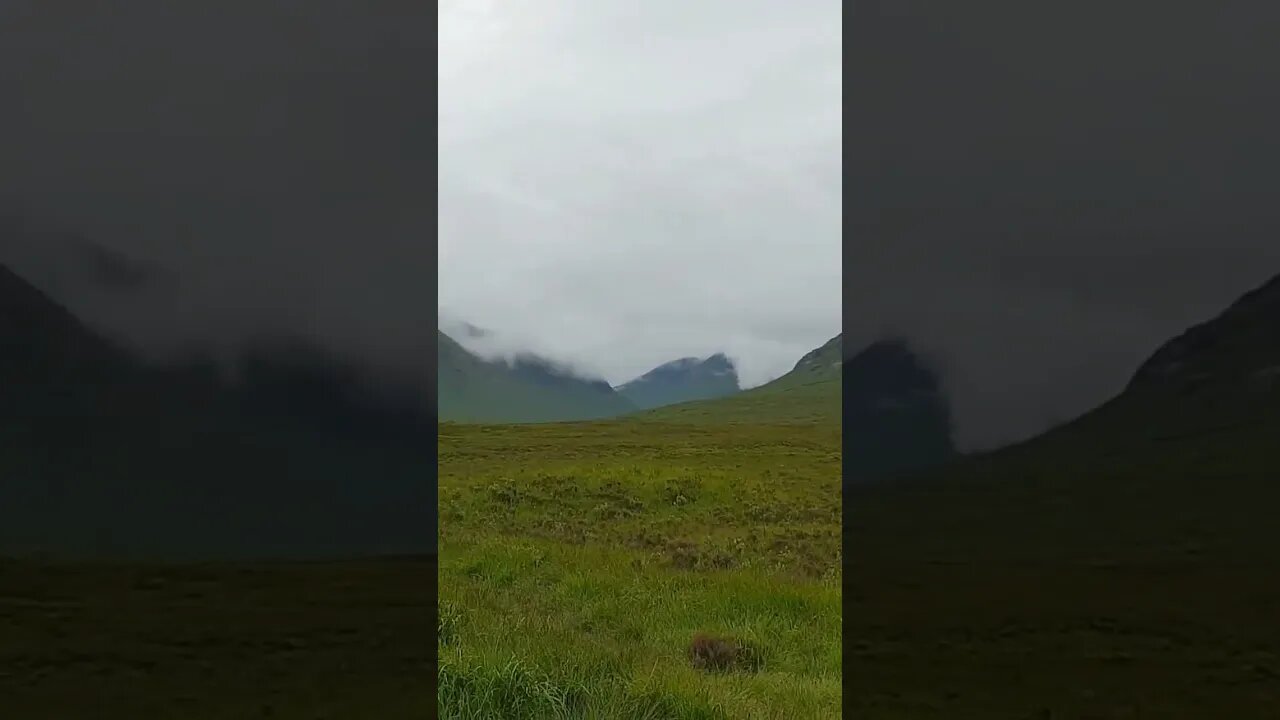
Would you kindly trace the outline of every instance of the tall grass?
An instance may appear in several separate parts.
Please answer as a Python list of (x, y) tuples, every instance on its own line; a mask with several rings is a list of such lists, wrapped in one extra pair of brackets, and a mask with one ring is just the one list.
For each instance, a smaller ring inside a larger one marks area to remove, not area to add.
[[(664, 426), (622, 423), (511, 428), (455, 428), (441, 435), (440, 716), (448, 718), (817, 718), (838, 717), (840, 705), (839, 470), (838, 435), (818, 428), (751, 432), (679, 431)], [(750, 666), (713, 673), (690, 662), (689, 645), (697, 632), (732, 638), (757, 654)]]

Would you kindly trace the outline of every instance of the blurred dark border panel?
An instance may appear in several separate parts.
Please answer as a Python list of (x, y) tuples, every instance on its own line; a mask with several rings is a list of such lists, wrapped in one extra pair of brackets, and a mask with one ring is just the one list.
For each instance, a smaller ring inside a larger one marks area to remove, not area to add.
[[(1274, 201), (1280, 178), (1279, 4), (1236, 1), (1186, 3), (1133, 0), (1038, 3), (1015, 0), (860, 0), (846, 6), (844, 365), (844, 687), (847, 716), (868, 720), (900, 718), (1270, 717), (1280, 708), (1280, 451), (1280, 206)], [(912, 359), (905, 339), (926, 342), (941, 380)], [(939, 427), (950, 428), (951, 447), (934, 442)]]
[(17, 0), (0, 4), (0, 405), (0, 716), (108, 720), (145, 717), (420, 718), (435, 716), (437, 540), (435, 337), (430, 324), (436, 302), (436, 16), (433, 4), (403, 0), (234, 0), (206, 3)]
[[(438, 592), (439, 514), (438, 443), (436, 435), (438, 431), (438, 334), (436, 326), (429, 329), (424, 327), (422, 337), (425, 341), (426, 358), (425, 369), (432, 437), (427, 444), (431, 460), (430, 473), (422, 475), (429, 498), (429, 558), (423, 570), (429, 573), (430, 623), (424, 642), (429, 642), (431, 658), (430, 678), (420, 678), (427, 683), (431, 705), (425, 717), (434, 717), (438, 711), (438, 639), (439, 619)], [(433, 3), (431, 17), (425, 17), (420, 38), (424, 40), (423, 73), (427, 79), (419, 90), (429, 97), (433, 121), (429, 127), (432, 140), (429, 157), (424, 155), (421, 169), (430, 191), (423, 196), (423, 208), (435, 230), (432, 257), (438, 264), (438, 145), (436, 141), (438, 117), (438, 15)], [(430, 309), (431, 318), (438, 318), (438, 268), (433, 265), (429, 271), (424, 267), (423, 281), (435, 302)], [(400, 0), (413, 8), (426, 8), (413, 0)], [(410, 713), (418, 711), (416, 706), (409, 709)]]

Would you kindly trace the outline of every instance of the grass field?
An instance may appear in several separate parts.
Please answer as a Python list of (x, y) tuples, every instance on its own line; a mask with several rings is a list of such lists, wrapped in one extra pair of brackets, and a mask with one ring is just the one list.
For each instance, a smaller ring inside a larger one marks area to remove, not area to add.
[(431, 716), (435, 700), (430, 679), (433, 657), (430, 603), (436, 591), (429, 561), (408, 559), (328, 563), (144, 566), (50, 564), (0, 560), (0, 717), (16, 720), (242, 720), (264, 718), (348, 720), (420, 720)]
[(845, 613), (850, 646), (846, 683), (851, 717), (868, 720), (1037, 719), (1097, 720), (1226, 718), (1256, 720), (1275, 717), (1280, 704), (1280, 584), (1273, 567), (1245, 566), (1124, 564), (1108, 567), (1064, 564), (1001, 564), (993, 561), (941, 566), (912, 561), (901, 563), (852, 563)]
[(1274, 514), (1280, 503), (1277, 398), (1250, 395), (1229, 406), (1133, 397), (1035, 441), (906, 481), (847, 489), (848, 564), (844, 616), (850, 651), (845, 668), (852, 716), (865, 720), (1028, 718), (1189, 720), (1203, 718), (1263, 719), (1280, 716), (1280, 536)]
[[(620, 421), (532, 426), (440, 426), (439, 714), (445, 718), (838, 718), (841, 696), (840, 536), (840, 436), (838, 426), (704, 426)], [(712, 637), (689, 653), (697, 632)]]

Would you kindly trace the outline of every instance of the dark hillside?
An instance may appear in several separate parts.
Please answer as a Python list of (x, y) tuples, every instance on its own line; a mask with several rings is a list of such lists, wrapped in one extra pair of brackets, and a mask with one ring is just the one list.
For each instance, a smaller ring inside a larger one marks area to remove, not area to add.
[[(1275, 519), (1280, 502), (1280, 388), (1273, 369), (1280, 365), (1280, 283), (1274, 280), (1212, 319), (1158, 348), (1120, 395), (1092, 412), (1030, 441), (885, 483), (846, 485), (845, 632), (859, 638), (847, 677), (857, 677), (855, 710), (867, 717), (1264, 717), (1280, 700), (1276, 647), (1280, 646), (1280, 531)], [(904, 698), (932, 711), (906, 712)]]
[(0, 268), (0, 474), (0, 552), (153, 556), (298, 556), (425, 552), (434, 545), (430, 482), (432, 416), (424, 404), (413, 400), (385, 403), (373, 394), (358, 392), (351, 372), (314, 354), (270, 350), (246, 356), (242, 384), (225, 383), (210, 363), (152, 368), (112, 345), (13, 273)]

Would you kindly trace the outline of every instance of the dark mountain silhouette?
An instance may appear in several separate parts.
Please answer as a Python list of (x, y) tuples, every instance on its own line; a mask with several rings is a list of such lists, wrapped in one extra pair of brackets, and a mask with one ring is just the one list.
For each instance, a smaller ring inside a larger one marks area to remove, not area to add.
[(1280, 381), (1280, 275), (1239, 299), (1214, 319), (1193, 327), (1161, 347), (1137, 370), (1126, 390), (1131, 393), (1167, 392), (1183, 395), (1231, 391), (1252, 392), (1269, 389)]
[(892, 338), (878, 341), (844, 361), (842, 377), (844, 449), (847, 480), (877, 477), (942, 463), (955, 456), (949, 404), (935, 374), (922, 364), (905, 339)]
[[(6, 268), (0, 265), (0, 411), (7, 420), (6, 427), (12, 442), (25, 441), (38, 446), (45, 435), (77, 436), (84, 434), (101, 414), (124, 401), (140, 378), (141, 369), (124, 351), (89, 331), (80, 321), (63, 308), (49, 301), (40, 291)], [(140, 397), (132, 412), (142, 410)]]
[(687, 357), (666, 363), (619, 387), (618, 391), (638, 408), (647, 409), (684, 402), (708, 399), (730, 395), (740, 390), (736, 369), (732, 362), (721, 352), (706, 358)]
[(373, 374), (318, 346), (299, 339), (272, 338), (253, 344), (241, 355), (236, 390), (244, 407), (252, 414), (285, 422), (297, 422), (317, 432), (339, 438), (355, 439), (368, 443), (417, 447), (434, 433), (435, 413), (428, 407), (425, 394), (408, 385), (374, 381)]
[(857, 508), (845, 530), (858, 538), (863, 558), (982, 559), (986, 561), (1065, 558), (1096, 561), (1280, 561), (1280, 536), (1275, 531), (1275, 509), (1280, 501), (1280, 451), (1276, 450), (1280, 425), (1280, 277), (1241, 297), (1219, 316), (1194, 327), (1160, 347), (1136, 371), (1127, 387), (1117, 396), (1089, 413), (1024, 443), (979, 455), (898, 482), (846, 489)]
[(198, 360), (161, 367), (146, 364), (99, 335), (14, 273), (0, 266), (0, 478), (0, 551), (143, 556), (319, 556), (425, 552), (434, 546), (434, 496), (429, 483), (433, 418), (424, 400), (379, 391), (356, 370), (296, 341), (266, 344), (248, 350), (239, 367), (240, 383), (224, 380), (213, 362)]

